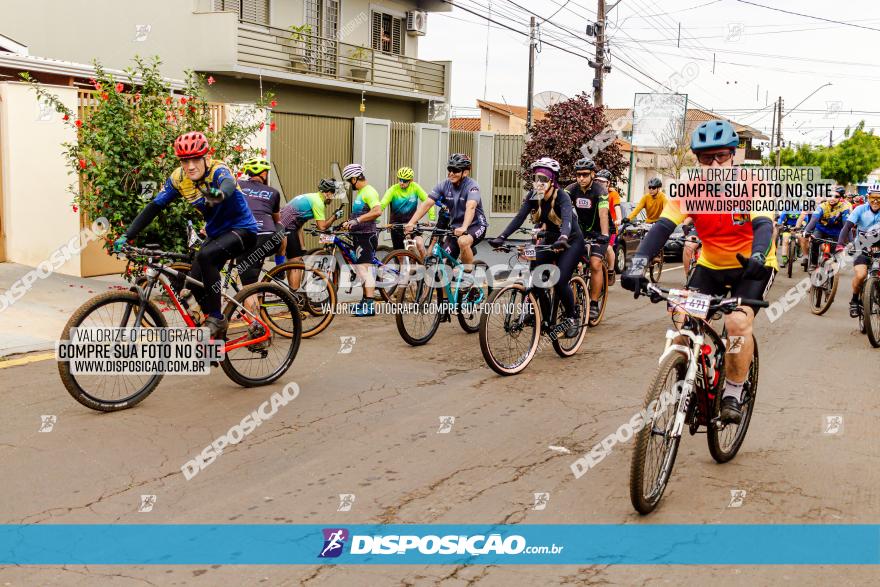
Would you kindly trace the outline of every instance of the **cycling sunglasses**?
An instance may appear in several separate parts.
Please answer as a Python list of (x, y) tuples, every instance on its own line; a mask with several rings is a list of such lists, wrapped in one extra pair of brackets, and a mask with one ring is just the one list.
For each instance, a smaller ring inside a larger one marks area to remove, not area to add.
[(725, 163), (733, 157), (733, 153), (726, 149), (725, 151), (712, 153), (697, 153), (696, 156), (700, 164), (707, 165), (711, 165), (714, 160), (721, 164)]
[(465, 170), (464, 169), (453, 167), (447, 167), (447, 172), (450, 173), (461, 173)]
[(548, 177), (542, 174), (536, 174), (533, 179), (533, 183), (547, 184), (551, 183), (551, 179)]
[(580, 172), (575, 172), (576, 177), (589, 177), (593, 174), (592, 173), (591, 171), (584, 171)]

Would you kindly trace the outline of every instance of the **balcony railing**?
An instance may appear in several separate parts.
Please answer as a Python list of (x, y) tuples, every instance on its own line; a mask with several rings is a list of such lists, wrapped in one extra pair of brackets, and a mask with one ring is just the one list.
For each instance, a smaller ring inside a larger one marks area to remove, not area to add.
[(290, 73), (302, 74), (434, 96), (444, 96), (447, 72), (444, 64), (426, 61), (404, 56), (390, 54), (324, 37), (246, 22), (241, 22), (238, 29), (238, 60), (241, 65)]

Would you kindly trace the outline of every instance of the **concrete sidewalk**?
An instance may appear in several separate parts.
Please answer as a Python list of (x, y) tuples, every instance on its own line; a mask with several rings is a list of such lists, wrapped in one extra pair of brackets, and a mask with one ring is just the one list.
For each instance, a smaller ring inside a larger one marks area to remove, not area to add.
[[(2, 310), (6, 302), (0, 301), (0, 357), (14, 354), (44, 350), (53, 350), (65, 324), (75, 310), (90, 297), (109, 290), (113, 286), (129, 286), (119, 274), (92, 278), (82, 278), (51, 273), (46, 279), (37, 279), (26, 293), (11, 305)], [(12, 263), (0, 263), (0, 295), (6, 294), (14, 284), (34, 268)]]

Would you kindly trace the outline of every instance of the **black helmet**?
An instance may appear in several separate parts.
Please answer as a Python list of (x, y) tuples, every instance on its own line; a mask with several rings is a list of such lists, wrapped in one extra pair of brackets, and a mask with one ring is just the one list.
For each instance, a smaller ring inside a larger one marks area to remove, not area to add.
[(320, 192), (324, 193), (327, 192), (336, 192), (336, 183), (334, 179), (321, 179), (318, 186)]
[(846, 191), (844, 187), (840, 186), (839, 186), (835, 188), (835, 192), (840, 196), (846, 195), (845, 194)]
[(609, 181), (610, 182), (612, 178), (612, 175), (610, 171), (606, 169), (603, 169), (596, 173), (596, 178), (599, 179), (604, 179)]
[(581, 171), (585, 170), (592, 171), (596, 171), (596, 166), (594, 161), (590, 158), (583, 158), (578, 160), (577, 160), (574, 167), (576, 171)]
[(662, 182), (660, 178), (655, 177), (648, 181), (648, 188), (658, 188), (662, 187)]
[(463, 170), (467, 169), (471, 169), (471, 165), (472, 165), (470, 157), (464, 154), (456, 153), (449, 156), (447, 164), (447, 167)]

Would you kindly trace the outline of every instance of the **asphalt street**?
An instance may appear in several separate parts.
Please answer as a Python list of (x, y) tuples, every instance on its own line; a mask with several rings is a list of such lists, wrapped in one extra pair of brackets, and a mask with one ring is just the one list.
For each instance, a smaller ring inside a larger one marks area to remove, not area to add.
[[(811, 314), (805, 300), (771, 324), (764, 312), (755, 322), (761, 366), (756, 410), (744, 446), (734, 461), (720, 466), (710, 457), (704, 435), (684, 436), (670, 484), (658, 510), (645, 518), (632, 511), (628, 490), (631, 443), (616, 447), (608, 457), (577, 480), (569, 465), (639, 410), (662, 348), (669, 319), (665, 309), (613, 286), (604, 323), (589, 331), (579, 354), (562, 360), (548, 346), (520, 376), (502, 378), (486, 367), (476, 335), (465, 334), (456, 323), (444, 324), (430, 344), (412, 349), (401, 340), (391, 316), (363, 319), (340, 315), (319, 337), (304, 341), (291, 370), (274, 385), (250, 390), (235, 386), (218, 368), (209, 377), (167, 377), (150, 397), (134, 409), (105, 415), (88, 410), (67, 395), (53, 359), (0, 363), (0, 516), (2, 523), (139, 523), (328, 524), (386, 523), (743, 524), (859, 524), (880, 522), (880, 455), (876, 425), (880, 401), (880, 349), (872, 349), (847, 313), (850, 272), (846, 273), (832, 309), (821, 318)], [(134, 566), (0, 567), (0, 585), (497, 585), (690, 584), (694, 583), (776, 585), (876, 584), (876, 570), (870, 567), (720, 566), (283, 566)], [(302, 393), (273, 417), (188, 482), (180, 466), (289, 382), (296, 382)], [(779, 276), (768, 299), (778, 299), (797, 280)], [(679, 262), (664, 271), (663, 285), (682, 283)], [(141, 495), (156, 495), (153, 510), (139, 513)], [(58, 417), (51, 432), (39, 432), (44, 414)], [(534, 510), (534, 493), (549, 493), (546, 508)], [(354, 494), (350, 511), (339, 511), (340, 494)], [(348, 353), (340, 340), (347, 336), (357, 337)], [(831, 433), (828, 424), (835, 415), (842, 417)], [(456, 418), (440, 433), (443, 417)]]

